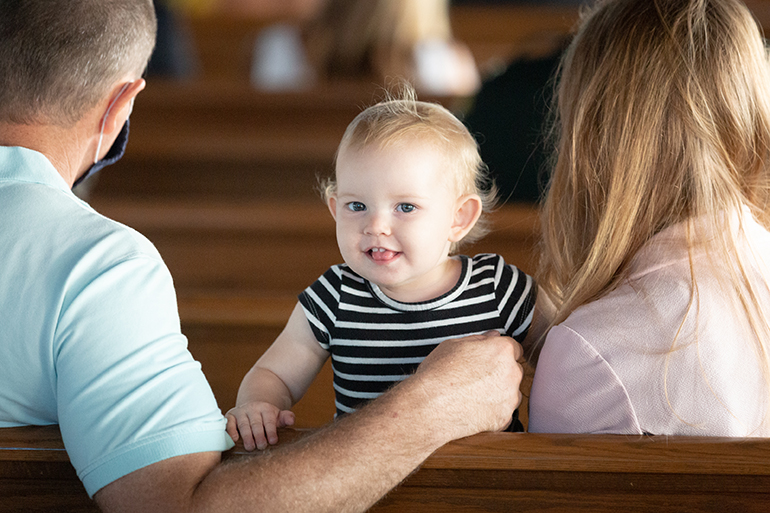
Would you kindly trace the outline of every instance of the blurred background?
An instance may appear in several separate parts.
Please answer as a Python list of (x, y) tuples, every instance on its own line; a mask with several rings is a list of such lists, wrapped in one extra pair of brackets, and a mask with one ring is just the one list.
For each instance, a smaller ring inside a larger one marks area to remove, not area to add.
[[(76, 192), (99, 211), (144, 233), (158, 248), (175, 278), (182, 326), (224, 412), (234, 405), (240, 379), (283, 328), (299, 293), (339, 259), (332, 220), (317, 191), (318, 179), (332, 174), (336, 148), (348, 123), (362, 110), (407, 81), (414, 85), (420, 99), (442, 103), (464, 121), (477, 139), (481, 153), (501, 191), (501, 206), (493, 213), (493, 232), (465, 252), (496, 252), (527, 272), (534, 272), (538, 228), (537, 203), (548, 175), (548, 113), (553, 73), (579, 15), (579, 1), (429, 0), (155, 0), (159, 23), (158, 44), (147, 72), (147, 88), (138, 98), (132, 114), (129, 146), (122, 160), (79, 186)], [(329, 363), (296, 409), (298, 427), (315, 427), (331, 420), (334, 410)], [(770, 28), (770, 0), (751, 0), (747, 3), (763, 27)], [(526, 404), (521, 413), (526, 426)]]

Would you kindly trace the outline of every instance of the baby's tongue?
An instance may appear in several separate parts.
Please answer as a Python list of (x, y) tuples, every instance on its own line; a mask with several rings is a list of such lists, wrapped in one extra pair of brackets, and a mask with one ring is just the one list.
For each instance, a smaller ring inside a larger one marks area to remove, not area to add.
[(395, 256), (396, 252), (388, 250), (384, 251), (371, 251), (371, 255), (373, 260), (378, 261), (386, 261), (391, 259)]

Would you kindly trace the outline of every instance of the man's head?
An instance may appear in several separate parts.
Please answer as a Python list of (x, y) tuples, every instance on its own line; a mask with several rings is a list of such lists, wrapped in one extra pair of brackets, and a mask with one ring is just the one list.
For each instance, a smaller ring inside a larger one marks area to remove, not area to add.
[(156, 22), (152, 0), (1, 0), (0, 5), (0, 122), (22, 124), (42, 123), (71, 126), (108, 94), (115, 81), (126, 75), (139, 76), (146, 65), (154, 46), (156, 31)]

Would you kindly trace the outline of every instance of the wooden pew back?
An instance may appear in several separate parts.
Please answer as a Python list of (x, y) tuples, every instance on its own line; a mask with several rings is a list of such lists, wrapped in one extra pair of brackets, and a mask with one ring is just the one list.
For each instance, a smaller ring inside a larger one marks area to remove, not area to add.
[[(447, 444), (427, 459), (420, 469), (370, 510), (374, 512), (430, 512), (551, 511), (604, 513), (666, 511), (689, 512), (715, 511), (766, 512), (770, 506), (770, 441), (766, 439), (740, 439), (693, 437), (484, 433)], [(0, 429), (0, 512), (98, 511), (89, 500), (66, 456), (57, 426)], [(229, 459), (257, 457), (238, 446), (225, 455)], [(304, 434), (284, 429), (279, 436), (285, 444)]]
[[(530, 49), (533, 41), (541, 40), (543, 36), (569, 33), (577, 18), (577, 8), (573, 6), (543, 5), (534, 3), (527, 5), (497, 5), (491, 6), (477, 5), (451, 6), (450, 16), (453, 34), (456, 39), (467, 44), (479, 65), (485, 67), (495, 62), (503, 62)], [(235, 81), (248, 81), (255, 39), (260, 30), (274, 23), (286, 23), (301, 26), (301, 20), (250, 17), (223, 13), (189, 19), (193, 39), (200, 62), (202, 79), (225, 79)]]
[[(334, 220), (319, 197), (308, 201), (300, 200), (230, 201), (140, 200), (94, 199), (91, 203), (96, 210), (139, 231), (154, 243), (169, 267), (178, 290), (182, 292), (203, 290), (256, 291), (263, 293), (296, 295), (307, 287), (329, 267), (342, 261), (336, 241)], [(532, 274), (535, 269), (539, 226), (537, 207), (530, 205), (505, 205), (491, 214), (492, 232), (480, 241), (463, 249), (463, 253), (471, 255), (486, 252), (500, 253), (509, 262)]]

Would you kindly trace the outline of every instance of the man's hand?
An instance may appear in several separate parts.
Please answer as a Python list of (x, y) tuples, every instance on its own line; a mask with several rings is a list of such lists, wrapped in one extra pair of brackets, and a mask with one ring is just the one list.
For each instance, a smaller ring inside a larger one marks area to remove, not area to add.
[(416, 371), (414, 378), (421, 380), (425, 391), (425, 401), (436, 401), (435, 412), (437, 422), (442, 423), (441, 429), (447, 429), (447, 440), (469, 436), (478, 432), (502, 430), (510, 423), (514, 409), (521, 403), (520, 384), (524, 372), (518, 361), (523, 355), (522, 347), (512, 339), (493, 332), (487, 334), (467, 337), (443, 342), (426, 358)]

